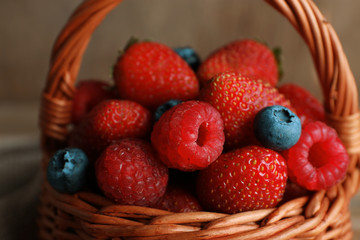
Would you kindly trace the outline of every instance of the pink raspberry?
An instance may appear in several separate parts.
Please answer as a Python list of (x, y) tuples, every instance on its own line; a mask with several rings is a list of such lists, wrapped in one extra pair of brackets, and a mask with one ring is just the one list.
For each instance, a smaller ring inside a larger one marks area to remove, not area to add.
[(108, 146), (97, 161), (95, 168), (97, 181), (100, 188), (107, 197), (120, 204), (136, 205), (141, 206), (151, 206), (158, 202), (164, 194), (166, 190), (168, 179), (168, 169), (161, 161), (157, 159), (153, 149), (151, 145), (143, 140), (133, 139), (123, 139), (118, 142)]
[(222, 152), (225, 139), (223, 122), (220, 113), (208, 103), (199, 101), (187, 101), (179, 104), (164, 113), (159, 120), (155, 124), (151, 136), (151, 142), (157, 151), (161, 159), (169, 168), (173, 168), (184, 171), (192, 171), (205, 168), (217, 158)]
[(299, 141), (291, 148), (283, 153), (287, 161), (289, 177), (292, 181), (309, 190), (316, 190), (327, 189), (342, 180), (345, 176), (349, 161), (349, 157), (345, 148), (338, 136), (336, 131), (321, 121), (309, 122), (304, 126)]

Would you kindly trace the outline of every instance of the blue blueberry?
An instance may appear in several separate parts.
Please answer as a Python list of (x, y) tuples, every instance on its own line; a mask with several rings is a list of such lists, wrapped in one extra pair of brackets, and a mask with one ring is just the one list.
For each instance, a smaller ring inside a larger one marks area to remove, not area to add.
[(155, 111), (154, 115), (155, 121), (158, 121), (164, 112), (165, 112), (183, 101), (179, 100), (173, 99), (174, 100), (170, 100), (163, 104), (158, 107)]
[(276, 105), (274, 106), (266, 107), (259, 111), (254, 120), (254, 132), (256, 137), (260, 142), (263, 146), (277, 151), (280, 151), (288, 149), (297, 143), (300, 137), (301, 133), (301, 122), (298, 116), (286, 107)]
[(86, 155), (81, 149), (75, 148), (66, 148), (57, 151), (52, 157), (48, 163), (47, 172), (47, 178), (50, 185), (56, 190), (63, 193), (74, 193), (78, 191), (85, 185), (86, 181), (87, 171), (89, 164), (88, 159)]
[(193, 48), (189, 47), (176, 47), (178, 48), (174, 48), (174, 51), (184, 59), (193, 70), (195, 72), (196, 72), (200, 64), (200, 58)]

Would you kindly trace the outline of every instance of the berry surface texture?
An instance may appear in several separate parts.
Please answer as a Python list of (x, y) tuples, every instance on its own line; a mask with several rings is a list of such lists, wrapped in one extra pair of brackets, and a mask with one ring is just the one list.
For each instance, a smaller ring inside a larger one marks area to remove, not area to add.
[(254, 122), (254, 129), (255, 135), (262, 145), (266, 147), (277, 151), (281, 151), (286, 150), (296, 144), (300, 137), (301, 133), (301, 121), (299, 117), (289, 109), (282, 106), (275, 105), (273, 106), (265, 107), (256, 114)]
[(178, 169), (184, 171), (193, 171), (202, 169), (206, 167), (215, 160), (222, 152), (225, 138), (224, 133), (223, 121), (218, 111), (208, 103), (199, 101), (186, 101), (175, 106), (163, 114), (159, 120), (155, 124), (151, 136), (151, 142), (159, 154), (160, 158), (168, 167)]
[(315, 122), (310, 122), (303, 127), (302, 134), (297, 144), (283, 153), (288, 163), (289, 176), (292, 181), (309, 190), (318, 190), (327, 189), (339, 182), (345, 177), (349, 162), (349, 157), (345, 148), (338, 136), (336, 131), (321, 121), (317, 121)]
[(60, 192), (67, 193), (74, 193), (82, 189), (82, 187), (86, 184), (87, 178), (87, 173), (89, 164), (88, 159), (86, 155), (81, 149), (75, 148), (67, 148), (59, 150), (53, 155), (48, 164), (47, 171), (47, 179), (52, 187), (56, 190)]
[[(127, 221), (135, 223), (132, 218), (140, 219), (141, 233), (147, 234), (148, 224), (160, 222), (151, 222), (153, 217), (171, 212), (188, 217), (183, 213), (204, 211), (231, 214), (262, 209), (277, 208), (283, 211), (282, 206), (292, 200), (310, 202), (315, 191), (331, 191), (341, 185), (348, 187), (347, 177), (356, 164), (356, 159), (351, 157), (351, 165), (346, 146), (350, 139), (342, 137), (345, 130), (329, 124), (338, 118), (331, 112), (333, 105), (323, 104), (308, 91), (298, 84), (279, 82), (279, 59), (267, 45), (250, 39), (239, 39), (219, 47), (202, 60), (194, 47), (172, 47), (153, 41), (130, 41), (113, 61), (113, 70), (108, 83), (95, 77), (82, 79), (74, 89), (66, 85), (63, 92), (73, 104), (56, 100), (56, 104), (64, 104), (62, 110), (67, 115), (56, 120), (61, 124), (68, 118), (68, 126), (54, 130), (67, 132), (65, 141), (59, 142), (59, 149), (52, 149), (46, 172), (48, 183), (58, 192), (82, 197), (85, 191), (101, 195), (101, 204), (96, 197), (96, 208), (114, 204), (109, 221), (125, 216)], [(131, 239), (148, 238), (135, 232), (133, 226), (124, 226)], [(169, 225), (169, 230), (173, 227), (200, 228), (207, 225), (198, 223), (185, 225)], [(147, 209), (145, 214), (133, 215), (117, 211), (141, 211)], [(212, 228), (199, 231), (205, 236)], [(107, 225), (95, 225), (110, 231)], [(55, 112), (49, 111), (52, 117), (58, 116)], [(196, 213), (190, 213), (190, 217), (197, 217)], [(329, 209), (336, 205), (335, 200)]]
[(194, 72), (185, 60), (172, 49), (163, 44), (152, 42), (138, 42), (129, 46), (119, 58), (114, 67), (114, 81), (121, 98), (132, 100), (139, 103), (147, 108), (154, 109), (167, 101), (172, 99), (187, 100), (193, 99), (198, 96), (199, 88), (199, 83)]
[(284, 193), (287, 179), (287, 170), (285, 161), (283, 157), (275, 151), (258, 146), (252, 145), (229, 152), (222, 155), (212, 164), (204, 170), (200, 171), (197, 183), (197, 193), (200, 201), (206, 209), (218, 212), (233, 213), (258, 209), (275, 207), (279, 201), (281, 201)]
[(149, 206), (153, 205), (159, 201), (165, 193), (168, 180), (168, 169), (160, 160), (156, 158), (156, 154), (150, 144), (141, 140), (135, 139), (123, 139), (117, 143), (109, 145), (97, 161), (95, 166), (97, 182), (100, 188), (108, 198), (119, 204), (145, 206)]
[(224, 122), (225, 140), (225, 148), (229, 150), (251, 144), (258, 143), (253, 130), (253, 122), (256, 115), (262, 108), (273, 105), (281, 105), (291, 109), (290, 102), (271, 85), (261, 80), (255, 80), (244, 76), (235, 72), (224, 72), (214, 76), (212, 80), (200, 91), (200, 100), (208, 102), (219, 111)]

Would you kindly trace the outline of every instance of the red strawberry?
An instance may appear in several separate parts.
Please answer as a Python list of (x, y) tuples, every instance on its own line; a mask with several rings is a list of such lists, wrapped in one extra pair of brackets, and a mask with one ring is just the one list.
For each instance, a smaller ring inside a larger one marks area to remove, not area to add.
[(161, 161), (157, 159), (152, 147), (148, 142), (136, 139), (123, 139), (114, 144), (108, 146), (97, 161), (95, 168), (97, 181), (100, 188), (107, 197), (120, 204), (126, 204), (144, 206), (151, 206), (158, 202), (165, 193), (168, 180), (168, 169)]
[(301, 121), (303, 126), (310, 121), (321, 121), (325, 122), (325, 113), (324, 108), (317, 98), (304, 88), (294, 83), (287, 83), (282, 85), (278, 88), (279, 92), (283, 94), (286, 98), (290, 100), (291, 104), (295, 110)]
[(192, 171), (202, 169), (206, 167), (220, 155), (223, 149), (224, 140), (223, 123), (220, 115), (215, 108), (206, 102), (194, 101), (187, 101), (179, 104), (166, 111), (155, 124), (151, 136), (151, 142), (157, 151), (161, 159), (168, 167), (178, 169), (184, 171)]
[(154, 109), (164, 103), (171, 99), (186, 100), (193, 99), (198, 95), (199, 89), (199, 84), (196, 75), (187, 63), (172, 49), (162, 44), (153, 42), (140, 42), (131, 44), (118, 59), (114, 69), (114, 78), (120, 97), (135, 101), (151, 109)]
[(80, 83), (76, 86), (76, 90), (73, 98), (72, 117), (72, 121), (75, 125), (79, 124), (83, 117), (96, 105), (101, 101), (107, 99), (115, 98), (116, 96), (115, 92), (112, 89), (109, 83), (103, 81), (101, 80), (88, 79), (78, 82)]
[(189, 192), (188, 190), (183, 187), (177, 186), (170, 184), (167, 189), (163, 197), (154, 207), (157, 208), (173, 212), (189, 212), (200, 211), (203, 209), (202, 208), (196, 197)]
[(93, 108), (86, 117), (75, 129), (70, 140), (70, 145), (74, 147), (78, 147), (84, 150), (89, 155), (97, 155), (110, 144), (120, 139), (127, 138), (143, 138), (148, 136), (151, 127), (152, 119), (149, 111), (136, 102), (124, 100), (117, 100), (107, 100), (103, 101)]
[(339, 182), (345, 177), (349, 161), (349, 157), (345, 148), (338, 136), (336, 131), (321, 121), (314, 122), (310, 122), (303, 127), (302, 134), (297, 144), (288, 150), (282, 153), (287, 161), (289, 174), (289, 178), (294, 182), (306, 189), (311, 190), (316, 190), (327, 189)]
[(215, 75), (214, 77), (207, 85), (206, 87), (201, 90), (199, 99), (208, 102), (216, 108), (220, 113), (224, 122), (225, 140), (225, 148), (232, 149), (241, 146), (248, 145), (252, 143), (257, 143), (257, 141), (253, 131), (253, 122), (256, 115), (262, 108), (273, 105), (281, 105), (290, 109), (292, 109), (288, 100), (285, 99), (283, 95), (279, 94), (276, 88), (267, 83), (260, 80), (254, 80), (247, 77), (243, 77), (241, 74), (233, 72), (226, 72)]
[(269, 83), (273, 86), (277, 84), (279, 76), (278, 75), (278, 65), (274, 54), (266, 45), (253, 40), (245, 39), (231, 42), (225, 45), (211, 54), (200, 66), (197, 72), (200, 82), (203, 86), (208, 81), (216, 74), (227, 71), (231, 71), (241, 73), (242, 75), (256, 79), (260, 79)]
[(218, 159), (207, 168), (199, 172), (197, 183), (197, 190), (198, 198), (203, 207), (209, 210), (218, 212), (231, 213), (275, 207), (282, 198), (284, 193), (287, 179), (287, 169), (285, 161), (283, 157), (275, 151), (254, 145), (251, 145), (222, 154)]

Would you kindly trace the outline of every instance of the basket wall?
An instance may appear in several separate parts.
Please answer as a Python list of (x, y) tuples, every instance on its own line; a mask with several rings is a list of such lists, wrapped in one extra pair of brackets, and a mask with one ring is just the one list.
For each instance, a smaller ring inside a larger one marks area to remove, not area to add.
[[(98, 193), (90, 192), (80, 192), (74, 195), (60, 194), (53, 190), (44, 178), (40, 199), (39, 212), (39, 239), (294, 239), (352, 239), (350, 215), (348, 208), (349, 202), (359, 189), (360, 119), (357, 88), (356, 84), (340, 42), (333, 28), (311, 0), (267, 0), (266, 2), (275, 8), (290, 22), (307, 44), (312, 56), (324, 97), (328, 123), (337, 130), (349, 153), (351, 161), (346, 179), (341, 183), (326, 191), (320, 191), (311, 196), (302, 197), (282, 204), (276, 208), (252, 211), (232, 215), (209, 212), (183, 213), (172, 213), (161, 210), (143, 207), (115, 205)], [(50, 156), (55, 150), (66, 146), (71, 116), (72, 98), (75, 90), (74, 86), (81, 63), (82, 57), (93, 32), (110, 11), (119, 4), (122, 0), (86, 0), (76, 9), (60, 33), (53, 47), (49, 72), (43, 94), (40, 115), (40, 123), (42, 134), (43, 158), (43, 170), (45, 170)]]

